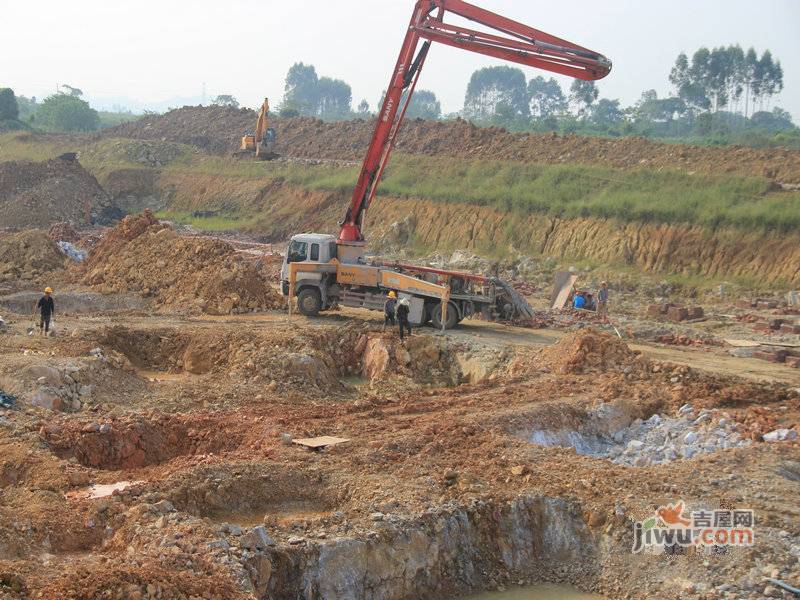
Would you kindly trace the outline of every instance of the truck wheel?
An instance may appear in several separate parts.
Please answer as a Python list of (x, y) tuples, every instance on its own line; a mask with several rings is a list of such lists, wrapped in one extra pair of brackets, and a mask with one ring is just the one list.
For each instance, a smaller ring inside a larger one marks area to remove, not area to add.
[(300, 291), (297, 297), (297, 303), (299, 311), (306, 316), (316, 316), (320, 311), (322, 306), (321, 297), (319, 290), (307, 287)]
[[(445, 325), (445, 329), (453, 329), (459, 321), (457, 307), (451, 302), (448, 306), (447, 315), (447, 319)], [(441, 301), (432, 307), (431, 314), (431, 322), (435, 329), (442, 330), (441, 310), (442, 308)]]

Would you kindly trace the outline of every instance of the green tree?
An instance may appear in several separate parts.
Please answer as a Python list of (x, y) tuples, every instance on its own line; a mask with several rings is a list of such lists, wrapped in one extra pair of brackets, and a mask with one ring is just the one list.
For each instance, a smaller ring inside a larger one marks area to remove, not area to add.
[(235, 108), (239, 108), (239, 103), (235, 97), (227, 94), (217, 95), (212, 101), (212, 105), (225, 106)]
[(531, 116), (535, 119), (544, 120), (552, 116), (565, 111), (568, 105), (566, 98), (561, 87), (555, 79), (551, 78), (546, 80), (542, 76), (538, 76), (529, 80), (528, 87), (528, 93), (530, 112)]
[[(441, 105), (434, 92), (420, 89), (415, 91), (406, 113), (406, 118), (418, 118), (428, 120), (437, 120), (441, 118)], [(407, 90), (402, 93), (400, 103), (400, 107), (405, 105), (408, 95)], [(386, 91), (384, 90), (378, 103), (379, 111), (382, 106), (385, 98)]]
[(36, 123), (41, 127), (48, 130), (60, 132), (85, 132), (97, 130), (101, 124), (98, 113), (90, 107), (88, 103), (75, 96), (63, 94), (56, 94), (46, 98), (38, 107), (36, 114)]
[(579, 79), (575, 79), (571, 85), (570, 90), (569, 99), (578, 109), (578, 115), (585, 119), (588, 115), (592, 105), (598, 98), (599, 91), (594, 81), (588, 81)]
[(790, 113), (776, 106), (771, 112), (763, 111), (754, 113), (750, 120), (751, 124), (756, 127), (772, 132), (779, 132), (794, 129), (794, 125)]
[[(429, 120), (438, 120), (441, 116), (441, 105), (434, 92), (427, 90), (416, 90), (407, 111), (407, 117), (412, 118), (419, 118)], [(401, 107), (405, 101), (407, 95), (405, 92), (401, 101)]]
[(707, 60), (707, 48), (696, 51), (691, 64), (685, 52), (679, 54), (669, 76), (669, 80), (675, 87), (678, 97), (683, 100), (693, 112), (708, 110), (711, 104), (707, 94), (705, 67)]
[(352, 93), (351, 87), (342, 80), (323, 77), (318, 80), (316, 93), (317, 103), (315, 113), (321, 118), (331, 120), (345, 118), (351, 113)]
[(38, 106), (37, 102), (35, 97), (27, 98), (24, 96), (17, 96), (17, 102), (19, 109), (19, 120), (31, 120)]
[(744, 94), (744, 117), (748, 115), (752, 104), (763, 108), (763, 104), (783, 90), (783, 71), (779, 61), (775, 60), (769, 50), (765, 50), (760, 59), (752, 47), (745, 53), (739, 45), (731, 45), (727, 47), (718, 47), (711, 50), (704, 47), (699, 48), (689, 61), (685, 53), (679, 54), (669, 76), (670, 82), (674, 85), (678, 95), (695, 112), (713, 109), (715, 113), (729, 107), (734, 112), (739, 112), (741, 98)]
[(294, 64), (288, 71), (285, 83), (285, 91), (283, 101), (284, 108), (297, 110), (299, 114), (309, 116), (316, 116), (319, 99), (319, 92), (318, 88), (319, 78), (313, 65), (308, 65), (301, 62)]
[[(469, 119), (480, 121), (489, 121), (496, 115), (502, 113), (503, 120), (529, 116), (529, 107), (526, 78), (524, 74), (520, 69), (506, 66), (483, 68), (473, 73), (467, 88), (464, 105), (464, 115)], [(502, 104), (504, 109), (498, 113), (498, 108)]]
[(646, 123), (669, 123), (686, 112), (686, 105), (684, 101), (679, 98), (673, 97), (659, 99), (655, 90), (651, 89), (642, 93), (642, 95), (640, 99), (633, 108), (632, 114), (635, 121)]
[(369, 103), (366, 99), (362, 99), (362, 100), (359, 104), (357, 110), (359, 114), (363, 115), (367, 115), (370, 111)]
[(0, 120), (17, 120), (19, 116), (19, 108), (16, 97), (13, 90), (10, 88), (0, 88)]
[(613, 100), (602, 98), (591, 107), (591, 112), (590, 121), (594, 124), (603, 127), (612, 127), (622, 122), (624, 117), (620, 108), (620, 104), (619, 100)]

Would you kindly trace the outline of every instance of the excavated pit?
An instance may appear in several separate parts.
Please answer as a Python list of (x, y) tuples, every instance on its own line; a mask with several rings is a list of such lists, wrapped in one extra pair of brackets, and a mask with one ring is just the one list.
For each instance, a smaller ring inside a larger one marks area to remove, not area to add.
[(149, 418), (137, 415), (133, 415), (104, 424), (76, 422), (48, 426), (43, 429), (42, 436), (53, 452), (61, 459), (75, 459), (80, 465), (105, 470), (132, 469), (163, 463), (179, 456), (218, 453), (235, 450), (241, 443), (245, 435), (241, 428), (223, 424), (223, 419), (219, 416), (193, 415), (189, 417), (181, 415), (173, 415)]
[(300, 473), (277, 467), (265, 471), (263, 467), (244, 467), (233, 471), (219, 470), (207, 471), (177, 483), (169, 494), (169, 498), (178, 509), (220, 523), (232, 524), (247, 528), (262, 525), (280, 528), (290, 528), (295, 525), (310, 526), (323, 525), (345, 502), (345, 494), (334, 486), (321, 474)]
[(407, 521), (376, 523), (375, 534), (365, 537), (339, 537), (304, 546), (278, 545), (259, 552), (250, 560), (255, 564), (265, 556), (270, 562), (269, 578), (252, 577), (254, 588), (262, 592), (261, 597), (284, 599), (303, 597), (356, 599), (453, 598), (503, 582), (546, 581), (568, 577), (584, 586), (590, 586), (598, 573), (598, 549), (588, 527), (576, 508), (563, 500), (533, 496), (521, 496), (509, 501), (487, 502), (476, 500), (465, 506), (450, 505), (430, 509), (419, 517)]
[(345, 326), (300, 331), (288, 328), (230, 331), (220, 334), (210, 329), (192, 328), (133, 329), (120, 326), (107, 327), (98, 335), (98, 342), (106, 348), (124, 355), (143, 378), (158, 381), (175, 380), (167, 374), (193, 374), (224, 373), (245, 379), (260, 378), (287, 389), (292, 386), (343, 391), (368, 384), (373, 389), (413, 386), (440, 388), (452, 387), (464, 383), (478, 383), (494, 378), (503, 373), (511, 357), (511, 351), (471, 346), (430, 335), (415, 335), (403, 342), (393, 333), (376, 332), (367, 326), (349, 324)]

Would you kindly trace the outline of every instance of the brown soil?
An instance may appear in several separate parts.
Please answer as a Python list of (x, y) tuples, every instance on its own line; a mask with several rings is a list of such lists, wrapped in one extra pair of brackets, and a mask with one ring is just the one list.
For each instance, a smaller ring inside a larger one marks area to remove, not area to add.
[(82, 281), (105, 293), (135, 291), (146, 297), (152, 297), (158, 306), (191, 312), (204, 312), (210, 314), (225, 314), (281, 307), (284, 302), (271, 287), (268, 275), (259, 271), (254, 265), (243, 260), (230, 245), (217, 239), (180, 237), (167, 226), (160, 223), (147, 211), (138, 216), (126, 218), (94, 247), (86, 263), (87, 271)]
[[(800, 396), (784, 385), (758, 385), (645, 360), (613, 336), (590, 330), (570, 335), (543, 353), (523, 347), (492, 347), (518, 356), (517, 369), (482, 383), (455, 387), (430, 375), (453, 367), (455, 353), (476, 352), (475, 339), (418, 334), (405, 344), (358, 321), (333, 318), (286, 323), (282, 317), (230, 317), (189, 321), (157, 316), (116, 323), (66, 320), (76, 333), (66, 338), (29, 340), (22, 332), (13, 332), (0, 352), (0, 366), (18, 365), (23, 347), (31, 359), (46, 352), (51, 360), (74, 359), (97, 345), (109, 359), (108, 387), (97, 392), (78, 413), (58, 413), (30, 408), (0, 413), (7, 426), (0, 430), (0, 591), (11, 598), (287, 598), (301, 596), (302, 584), (336, 547), (367, 545), (369, 552), (346, 560), (379, 572), (394, 561), (406, 561), (422, 531), (438, 532), (441, 544), (479, 523), (487, 575), (453, 583), (444, 571), (439, 589), (417, 581), (410, 596), (457, 598), (473, 585), (496, 586), (532, 580), (568, 581), (615, 598), (662, 597), (664, 576), (715, 586), (738, 579), (756, 565), (771, 564), (788, 581), (798, 574), (781, 535), (798, 536), (793, 482), (775, 472), (791, 473), (800, 456), (798, 443), (762, 444), (645, 468), (624, 467), (557, 447), (532, 446), (518, 436), (527, 427), (578, 425), (598, 402), (616, 406), (631, 418), (673, 413), (683, 404), (726, 410), (755, 440), (765, 428), (798, 426)], [(630, 520), (680, 496), (689, 502), (728, 503), (757, 510), (762, 546), (757, 554), (739, 553), (706, 565), (700, 559), (668, 563), (630, 556)], [(554, 570), (546, 569), (549, 538), (530, 541), (541, 553), (524, 574), (509, 566), (490, 540), (508, 535), (508, 527), (541, 531), (556, 516), (536, 503), (569, 497), (570, 514), (584, 527), (580, 543), (613, 548), (606, 558), (561, 559)], [(207, 366), (188, 378), (143, 383), (139, 392), (124, 384), (140, 365), (157, 371), (183, 370), (194, 364)], [(286, 443), (286, 438), (336, 434), (351, 442), (314, 453)], [(92, 483), (108, 484), (123, 481), (141, 482), (96, 501), (75, 494)], [(511, 527), (501, 516), (519, 496), (533, 497), (531, 524), (518, 512)], [(256, 548), (247, 530), (263, 523), (273, 546)], [(311, 386), (307, 362), (293, 359), (297, 355), (311, 356), (325, 377)], [(336, 377), (361, 373), (373, 381), (336, 389)], [(390, 586), (386, 597), (409, 597)], [(383, 545), (390, 549), (392, 561), (383, 562)], [(450, 526), (447, 516), (464, 509)], [(344, 570), (326, 575), (338, 582)]]
[[(509, 214), (491, 208), (423, 200), (383, 197), (372, 205), (365, 226), (370, 242), (377, 252), (403, 250), (412, 240), (424, 247), (441, 251), (466, 250), (487, 254), (510, 248), (524, 255), (565, 257), (633, 266), (643, 271), (717, 277), (747, 277), (768, 284), (789, 282), (800, 285), (800, 235), (766, 233), (759, 231), (744, 232), (731, 228), (710, 229), (686, 224), (620, 223), (615, 220), (594, 218), (564, 219), (545, 215), (515, 216), (515, 228), (508, 228)], [(173, 190), (171, 205), (175, 210), (191, 212), (197, 210), (224, 210), (222, 198), (233, 198), (236, 204), (259, 216), (251, 228), (267, 241), (282, 242), (299, 231), (338, 233), (336, 226), (349, 199), (345, 193), (314, 191), (279, 182), (268, 182), (172, 172), (162, 175), (161, 182), (165, 189)]]
[(21, 280), (30, 281), (38, 281), (43, 275), (65, 268), (69, 261), (46, 232), (37, 230), (28, 230), (0, 238), (0, 282)]
[(45, 227), (58, 222), (68, 222), (77, 227), (86, 227), (92, 219), (102, 221), (110, 215), (111, 200), (96, 179), (83, 168), (77, 160), (53, 159), (44, 162), (14, 161), (0, 163), (0, 212), (3, 216), (3, 226), (20, 228)]
[(555, 344), (542, 352), (541, 360), (555, 372), (563, 374), (588, 373), (597, 371), (624, 370), (631, 372), (635, 365), (640, 370), (647, 367), (646, 361), (639, 361), (640, 355), (632, 350), (621, 340), (609, 333), (599, 332), (589, 329), (567, 335)]
[(49, 230), (49, 235), (53, 241), (57, 242), (60, 241), (66, 241), (72, 243), (79, 241), (80, 237), (71, 225), (67, 222), (60, 222), (52, 225)]
[(226, 154), (239, 149), (241, 137), (255, 128), (257, 117), (256, 112), (246, 108), (238, 109), (217, 106), (203, 107), (186, 107), (172, 110), (162, 115), (152, 115), (108, 129), (103, 132), (104, 136), (152, 140), (165, 140), (196, 146), (214, 154)]
[[(480, 128), (462, 120), (443, 122), (413, 120), (405, 123), (397, 144), (397, 151), (417, 154), (547, 163), (572, 163), (595, 164), (619, 168), (675, 169), (706, 173), (726, 173), (764, 177), (785, 183), (800, 183), (800, 151), (787, 149), (758, 149), (736, 146), (715, 148), (667, 144), (629, 137), (616, 139), (570, 135), (510, 133), (500, 128)], [(152, 116), (105, 131), (103, 135), (157, 140), (162, 139), (195, 145), (213, 153), (224, 154), (237, 150), (241, 136), (255, 126), (256, 114), (251, 110), (216, 107), (184, 107), (159, 116)], [(372, 134), (374, 121), (355, 121), (328, 123), (308, 118), (274, 119), (278, 140), (277, 151), (286, 157), (361, 161)]]

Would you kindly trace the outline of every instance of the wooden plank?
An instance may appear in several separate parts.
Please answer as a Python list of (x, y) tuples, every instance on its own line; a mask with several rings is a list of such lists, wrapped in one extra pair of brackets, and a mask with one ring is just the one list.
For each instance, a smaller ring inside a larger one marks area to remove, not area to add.
[(728, 339), (724, 339), (725, 342), (734, 347), (753, 347), (769, 346), (785, 348), (796, 348), (800, 347), (800, 344), (795, 343), (772, 341), (766, 341), (760, 342), (749, 340)]
[(730, 339), (723, 339), (726, 343), (732, 346), (737, 347), (749, 348), (760, 347), (762, 343), (750, 340)]
[(555, 276), (554, 288), (551, 294), (551, 309), (557, 310), (564, 308), (567, 301), (577, 279), (577, 275), (570, 272), (557, 272)]
[(319, 437), (293, 439), (292, 442), (299, 445), (314, 449), (318, 449), (347, 442), (349, 442), (349, 439), (330, 436), (317, 436)]

